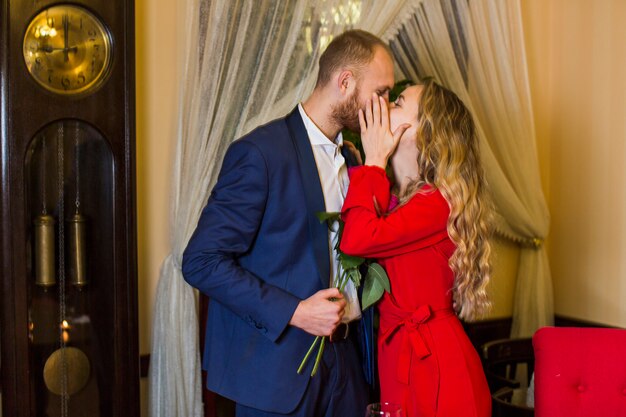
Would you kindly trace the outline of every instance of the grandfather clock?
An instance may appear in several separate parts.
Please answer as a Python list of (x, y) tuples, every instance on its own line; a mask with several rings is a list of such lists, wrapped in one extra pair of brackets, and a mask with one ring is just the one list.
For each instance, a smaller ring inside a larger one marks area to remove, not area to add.
[(133, 0), (74, 0), (67, 2), (40, 0), (0, 0), (0, 173), (2, 191), (0, 305), (1, 396), (3, 416), (139, 416), (139, 371), (137, 330), (136, 247), (135, 225), (134, 17)]

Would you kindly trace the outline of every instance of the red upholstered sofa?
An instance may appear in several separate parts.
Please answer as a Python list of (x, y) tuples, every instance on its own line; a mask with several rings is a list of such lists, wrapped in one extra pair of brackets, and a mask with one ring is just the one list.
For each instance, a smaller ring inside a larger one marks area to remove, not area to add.
[(533, 337), (533, 343), (535, 355), (535, 417), (626, 417), (626, 330), (604, 328), (545, 327), (538, 330)]

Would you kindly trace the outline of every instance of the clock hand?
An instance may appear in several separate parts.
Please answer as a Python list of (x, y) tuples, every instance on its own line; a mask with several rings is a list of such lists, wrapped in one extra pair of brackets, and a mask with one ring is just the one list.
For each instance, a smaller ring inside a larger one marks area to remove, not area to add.
[(77, 52), (77, 46), (75, 46), (67, 48), (61, 48), (53, 47), (48, 45), (44, 45), (44, 46), (37, 47), (39, 51), (44, 51), (42, 52), (50, 53), (58, 51), (71, 52)]
[(64, 38), (64, 48), (65, 62), (69, 62), (69, 50), (68, 46), (69, 40), (69, 22), (68, 15), (67, 13), (63, 16)]

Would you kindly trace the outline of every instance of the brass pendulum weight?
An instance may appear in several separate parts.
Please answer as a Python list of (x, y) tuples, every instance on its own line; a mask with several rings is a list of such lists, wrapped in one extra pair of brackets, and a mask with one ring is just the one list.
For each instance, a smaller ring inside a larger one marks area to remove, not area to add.
[(33, 222), (34, 227), (35, 247), (35, 281), (36, 285), (46, 288), (53, 286), (56, 282), (55, 275), (56, 277), (55, 230), (55, 221), (54, 217), (48, 214), (46, 208), (46, 188), (45, 184), (46, 168), (46, 142), (44, 137), (42, 142), (41, 163), (41, 170), (39, 180), (41, 184), (43, 205), (42, 203), (42, 213), (36, 217)]
[(68, 224), (69, 252), (69, 274), (70, 282), (79, 289), (87, 284), (85, 258), (85, 218), (78, 211), (69, 219)]
[(55, 222), (54, 218), (45, 211), (34, 219), (35, 239), (36, 284), (47, 288), (56, 284), (55, 275), (55, 238), (54, 234)]
[(85, 229), (86, 219), (80, 212), (80, 202), (79, 149), (79, 145), (78, 130), (75, 133), (75, 175), (76, 181), (75, 204), (76, 210), (74, 215), (68, 220), (69, 256), (69, 275), (70, 281), (76, 288), (81, 289), (88, 283), (86, 273), (86, 242)]

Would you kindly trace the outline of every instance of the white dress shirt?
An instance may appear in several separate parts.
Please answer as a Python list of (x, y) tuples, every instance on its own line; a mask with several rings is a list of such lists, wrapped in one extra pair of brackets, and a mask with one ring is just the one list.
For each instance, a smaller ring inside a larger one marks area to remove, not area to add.
[[(334, 141), (330, 140), (308, 116), (300, 103), (298, 108), (306, 129), (312, 148), (321, 184), (325, 202), (326, 212), (340, 212), (348, 189), (349, 181), (345, 160), (341, 152), (343, 141), (341, 131)], [(356, 289), (353, 282), (349, 281), (344, 289), (343, 293), (346, 298), (347, 303), (343, 321), (348, 322), (362, 317)], [(329, 231), (329, 254), (331, 275), (328, 282), (334, 284), (335, 277), (339, 276), (341, 266), (338, 261), (337, 254), (334, 248), (337, 241), (337, 227)]]

